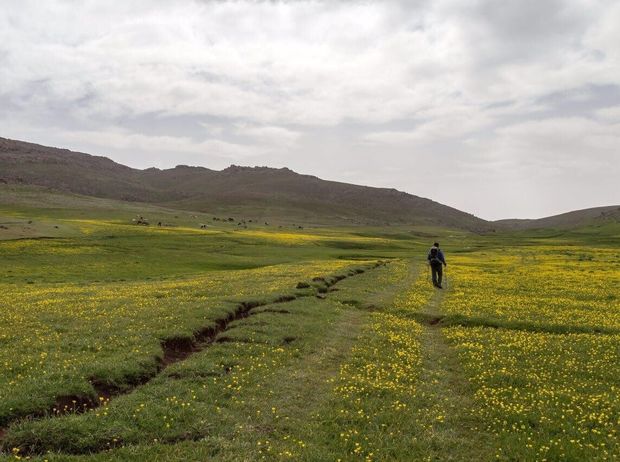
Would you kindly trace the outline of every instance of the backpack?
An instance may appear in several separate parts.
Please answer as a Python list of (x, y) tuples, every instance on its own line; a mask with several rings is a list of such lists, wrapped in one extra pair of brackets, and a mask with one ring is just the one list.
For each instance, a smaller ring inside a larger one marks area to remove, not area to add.
[(439, 263), (441, 263), (438, 257), (439, 257), (439, 249), (436, 247), (432, 247), (430, 250), (430, 261), (431, 265), (436, 265)]

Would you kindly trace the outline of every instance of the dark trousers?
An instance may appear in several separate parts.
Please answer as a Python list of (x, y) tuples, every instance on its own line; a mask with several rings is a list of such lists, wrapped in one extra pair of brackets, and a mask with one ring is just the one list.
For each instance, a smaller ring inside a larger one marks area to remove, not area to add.
[(443, 270), (442, 265), (441, 263), (435, 264), (431, 263), (432, 279), (434, 287), (435, 286), (441, 286), (443, 274)]

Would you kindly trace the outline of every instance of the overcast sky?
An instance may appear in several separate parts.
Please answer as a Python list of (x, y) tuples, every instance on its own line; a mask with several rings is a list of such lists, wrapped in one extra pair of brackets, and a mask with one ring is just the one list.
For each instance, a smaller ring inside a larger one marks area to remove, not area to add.
[(443, 0), (387, 2), (307, 2), (265, 3), (133, 0), (123, 1), (3, 0), (0, 4), (0, 136), (103, 155), (130, 166), (169, 168), (181, 163), (221, 169), (231, 164), (281, 166), (323, 178), (374, 186), (391, 187), (430, 198), (488, 219), (543, 216), (590, 206), (620, 204), (620, 1), (588, 0)]

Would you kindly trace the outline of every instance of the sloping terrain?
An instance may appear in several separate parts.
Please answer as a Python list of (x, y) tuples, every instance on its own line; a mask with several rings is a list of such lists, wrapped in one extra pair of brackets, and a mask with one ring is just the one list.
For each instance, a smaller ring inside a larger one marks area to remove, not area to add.
[(220, 213), (234, 212), (257, 218), (285, 217), (294, 220), (324, 220), (371, 224), (414, 224), (442, 226), (479, 231), (490, 230), (494, 225), (472, 215), (430, 200), (392, 189), (376, 188), (323, 180), (313, 176), (298, 174), (286, 168), (244, 167), (232, 166), (219, 172), (200, 167), (179, 166), (167, 170), (154, 169), (138, 170), (116, 163), (109, 159), (71, 151), (0, 138), (0, 182), (43, 186), (62, 191), (97, 197), (152, 203), (190, 210)]
[(576, 228), (593, 225), (599, 225), (609, 223), (620, 223), (620, 205), (599, 207), (578, 210), (539, 219), (512, 219), (495, 221), (501, 227), (518, 230), (552, 228), (562, 228), (567, 229)]

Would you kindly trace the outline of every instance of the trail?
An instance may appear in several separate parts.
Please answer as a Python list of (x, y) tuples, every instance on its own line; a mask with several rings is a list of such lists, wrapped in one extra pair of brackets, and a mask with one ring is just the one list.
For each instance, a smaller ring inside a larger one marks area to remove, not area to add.
[[(253, 418), (251, 424), (245, 423), (244, 431), (236, 433), (232, 446), (218, 454), (217, 460), (256, 460), (252, 455), (239, 453), (240, 448), (260, 446), (262, 456), (294, 460), (338, 460), (332, 446), (319, 440), (324, 437), (330, 439), (339, 436), (335, 434), (324, 435), (324, 429), (333, 417), (330, 413), (333, 408), (334, 390), (342, 365), (350, 357), (352, 349), (360, 340), (359, 334), (368, 323), (371, 313), (393, 303), (395, 296), (415, 281), (419, 273), (417, 265), (408, 265), (407, 272), (402, 279), (390, 284), (375, 284), (377, 273), (368, 273), (348, 282), (345, 287), (341, 287), (328, 298), (341, 304), (341, 312), (335, 322), (325, 326), (317, 338), (314, 350), (280, 371), (269, 384), (263, 385), (264, 398), (249, 405), (248, 414), (253, 415), (259, 409), (261, 418)], [(269, 411), (272, 407), (278, 410), (275, 420)], [(380, 271), (390, 271), (387, 267)]]
[[(332, 397), (333, 380), (338, 376), (341, 365), (348, 356), (367, 317), (368, 313), (355, 309), (345, 309), (336, 322), (322, 333), (322, 340), (317, 346), (315, 351), (279, 372), (277, 376), (271, 383), (265, 399), (255, 404), (259, 409), (263, 408), (263, 415), (267, 417), (262, 424), (264, 438), (270, 441), (271, 449), (274, 454), (287, 454), (291, 458), (299, 456), (299, 441), (308, 441), (313, 433), (319, 432), (322, 423), (318, 413)], [(255, 444), (257, 429), (251, 429), (246, 426), (244, 432), (237, 434), (238, 442), (246, 440), (250, 444)], [(278, 418), (274, 419), (268, 411), (272, 407), (278, 410)], [(226, 460), (226, 455), (222, 454), (222, 458)]]
[(459, 359), (442, 334), (442, 323), (441, 304), (447, 293), (443, 291), (437, 291), (427, 305), (422, 308), (420, 315), (427, 321), (423, 323), (423, 332), (420, 337), (422, 352), (422, 366), (419, 378), (419, 405), (415, 428), (418, 433), (415, 440), (416, 451), (426, 454), (429, 460), (490, 460), (494, 457), (493, 447), (489, 443), (491, 437), (482, 430), (483, 424), (474, 417), (471, 411), (475, 405), (473, 399), (473, 392), (461, 368)]

